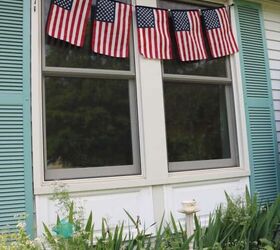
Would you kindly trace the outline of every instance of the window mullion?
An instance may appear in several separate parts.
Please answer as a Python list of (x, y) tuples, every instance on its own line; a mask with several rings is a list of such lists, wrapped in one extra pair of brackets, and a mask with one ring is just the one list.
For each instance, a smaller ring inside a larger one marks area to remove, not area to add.
[(214, 84), (231, 85), (232, 81), (230, 78), (216, 77), (212, 77), (206, 76), (208, 77), (203, 76), (185, 75), (168, 74), (164, 74), (163, 77), (164, 81), (170, 81), (186, 83), (193, 83)]
[(112, 70), (94, 69), (74, 68), (54, 67), (44, 67), (43, 72), (44, 76), (51, 76), (68, 77), (89, 78), (93, 77), (96, 78), (117, 79), (132, 79), (136, 78), (134, 73), (130, 71)]

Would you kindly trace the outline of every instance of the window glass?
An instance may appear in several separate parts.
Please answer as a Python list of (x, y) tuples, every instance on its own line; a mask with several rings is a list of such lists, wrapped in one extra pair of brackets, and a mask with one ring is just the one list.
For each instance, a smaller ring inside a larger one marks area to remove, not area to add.
[(164, 61), (164, 73), (169, 74), (190, 75), (208, 76), (217, 77), (227, 77), (226, 62), (226, 58), (224, 57), (219, 59), (211, 60), (206, 61), (206, 60), (194, 62), (182, 62), (178, 60), (174, 60)]
[[(174, 60), (165, 60), (163, 63), (164, 73), (168, 74), (191, 75), (205, 76), (222, 77), (227, 77), (227, 69), (226, 65), (227, 61), (225, 57), (217, 59), (212, 59), (210, 55), (210, 51), (207, 44), (206, 39), (206, 34), (204, 34), (205, 41), (205, 45), (208, 53), (209, 58), (207, 60), (203, 60), (194, 62), (181, 62), (179, 58), (177, 46), (173, 28), (173, 26), (170, 19), (170, 33), (172, 41), (173, 50)], [(186, 10), (197, 9), (202, 9), (206, 7), (204, 6), (184, 3), (176, 1), (159, 1), (159, 7), (169, 9), (182, 9)]]
[(177, 0), (169, 1), (171, 0), (160, 0), (159, 2), (158, 0), (158, 5), (160, 8), (171, 9), (200, 9), (205, 8), (204, 6), (197, 4), (192, 4), (185, 2)]
[(165, 109), (167, 136), (168, 154), (169, 162), (190, 161), (231, 158), (228, 128), (225, 92), (225, 87), (221, 85), (191, 84), (186, 84), (171, 82), (164, 82)]
[(127, 80), (84, 79), (78, 78), (45, 77), (45, 102), (46, 124), (47, 164), (47, 169), (86, 167), (93, 167), (123, 165), (133, 165), (132, 144), (129, 92), (129, 84)]
[[(76, 47), (61, 41), (51, 38), (45, 33), (45, 66), (60, 67), (85, 68), (105, 69), (118, 70), (130, 70), (130, 58), (115, 58), (96, 54), (91, 51), (92, 20), (90, 20), (87, 26), (85, 38), (85, 43), (83, 48)], [(46, 24), (47, 20), (48, 13), (51, 0), (45, 0), (44, 9), (44, 25)], [(94, 5), (92, 10), (95, 10)], [(93, 4), (96, 2), (94, 0)]]

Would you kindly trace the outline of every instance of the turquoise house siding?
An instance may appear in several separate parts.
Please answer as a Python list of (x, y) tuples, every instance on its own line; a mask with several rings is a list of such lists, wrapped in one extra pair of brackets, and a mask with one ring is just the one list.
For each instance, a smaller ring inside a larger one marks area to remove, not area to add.
[(260, 201), (273, 200), (279, 191), (279, 170), (276, 133), (273, 108), (272, 93), (267, 53), (266, 41), (264, 34), (264, 29), (261, 5), (244, 1), (236, 1), (236, 15), (238, 30), (238, 35), (240, 50), (243, 86), (245, 99), (244, 98), (247, 120), (247, 126), (249, 145), (251, 175), (250, 180), (252, 192), (258, 192)]
[(30, 1), (26, 0), (19, 0), (15, 1), (5, 0), (1, 0), (0, 3), (0, 229), (8, 229), (13, 230), (18, 222), (18, 220), (15, 216), (22, 213), (28, 213), (27, 226), (28, 232), (32, 233), (33, 217), (33, 201), (32, 178), (31, 149), (31, 133), (30, 100)]

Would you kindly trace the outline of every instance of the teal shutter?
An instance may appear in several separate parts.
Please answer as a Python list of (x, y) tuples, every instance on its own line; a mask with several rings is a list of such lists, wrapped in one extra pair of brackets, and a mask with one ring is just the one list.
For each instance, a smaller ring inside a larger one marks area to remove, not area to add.
[(271, 86), (266, 44), (261, 5), (254, 3), (249, 3), (241, 0), (235, 2), (237, 24), (239, 31), (238, 36), (240, 51), (241, 66), (243, 83), (247, 121), (247, 127), (249, 142), (249, 146), (251, 174), (251, 190), (258, 193), (260, 201), (274, 200), (277, 195), (279, 189), (278, 172), (278, 158), (276, 132), (275, 126)]
[(5, 0), (1, 0), (0, 3), (0, 229), (9, 229), (13, 231), (18, 221), (15, 215), (22, 213), (28, 213), (27, 226), (28, 232), (31, 233), (33, 225), (33, 201), (32, 178), (31, 151), (31, 135), (30, 130), (31, 126), (30, 113), (30, 8), (28, 0), (19, 0), (15, 1)]

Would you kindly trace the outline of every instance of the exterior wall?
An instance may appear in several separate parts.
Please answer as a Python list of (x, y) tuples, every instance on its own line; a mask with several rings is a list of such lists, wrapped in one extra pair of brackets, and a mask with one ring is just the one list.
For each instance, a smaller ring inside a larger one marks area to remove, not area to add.
[[(180, 220), (184, 217), (178, 212), (182, 201), (195, 199), (199, 202), (201, 221), (207, 220), (207, 215), (220, 203), (225, 201), (224, 191), (236, 196), (241, 195), (249, 183), (249, 173), (248, 150), (242, 87), (240, 75), (240, 60), (238, 54), (231, 57), (234, 98), (239, 156), (239, 166), (235, 168), (194, 171), (186, 173), (168, 173), (164, 118), (161, 63), (157, 61), (147, 60), (138, 57), (136, 52), (137, 89), (139, 104), (138, 110), (139, 116), (141, 156), (143, 175), (135, 177), (126, 177), (64, 181), (72, 196), (85, 207), (85, 215), (93, 210), (97, 230), (100, 229), (101, 217), (107, 218), (110, 225), (116, 225), (119, 221), (128, 219), (123, 209), (127, 209), (134, 217), (139, 215), (147, 227), (156, 221), (160, 221), (163, 213), (167, 215), (171, 212)], [(38, 234), (42, 233), (42, 222), (49, 224), (55, 223), (56, 206), (49, 199), (49, 195), (52, 191), (52, 182), (44, 182), (44, 175), (42, 149), (43, 141), (41, 131), (42, 123), (41, 119), (42, 109), (40, 82), (41, 78), (40, 57), (41, 53), (40, 42), (40, 34), (38, 26), (38, 12), (40, 1), (34, 2), (34, 6), (24, 5), (25, 1), (19, 1), (18, 5), (17, 14), (20, 18), (25, 14), (26, 20), (18, 20), (19, 30), (25, 30), (24, 37), (29, 37), (29, 11), (32, 10), (32, 96), (33, 150), (34, 187), (36, 206), (36, 214)], [(266, 1), (264, 5), (265, 26), (269, 53), (270, 65), (278, 140), (280, 144), (280, 6), (276, 4), (270, 4)], [(29, 73), (23, 74), (25, 84), (20, 83), (20, 95), (8, 96), (7, 89), (1, 94), (2, 105), (13, 104), (24, 106), (24, 123), (26, 127), (24, 138), (26, 144), (24, 148), (26, 151), (23, 157), (24, 164), (19, 167), (25, 171), (21, 185), (23, 208), (32, 214), (32, 193), (31, 189), (32, 179), (30, 175), (31, 170), (30, 157), (31, 153), (30, 146), (29, 91)], [(24, 44), (19, 49), (20, 59), (29, 60), (29, 39), (16, 41)], [(150, 5), (155, 5), (157, 0), (136, 0), (137, 4)], [(1, 193), (10, 197), (10, 193), (6, 190), (5, 181)], [(1, 203), (10, 209), (10, 203), (4, 204), (5, 200)], [(14, 214), (8, 213), (10, 221)], [(32, 216), (30, 216), (30, 230), (31, 232)], [(10, 17), (10, 8), (6, 9)], [(18, 35), (18, 28), (13, 30)], [(11, 32), (7, 30), (7, 38)], [(29, 67), (27, 62), (23, 67)], [(30, 72), (27, 68), (23, 72)], [(4, 179), (8, 172), (4, 172)], [(26, 178), (26, 185), (22, 184)], [(5, 68), (5, 73), (10, 73)], [(4, 153), (2, 159), (6, 159)], [(1, 6), (5, 10), (5, 5)], [(25, 29), (21, 26), (26, 25)], [(235, 22), (233, 18), (233, 27)], [(11, 44), (6, 42), (7, 46)], [(17, 18), (16, 14), (13, 18)]]
[[(171, 211), (177, 219), (183, 219), (183, 215), (178, 212), (182, 201), (195, 199), (199, 202), (201, 220), (206, 221), (209, 213), (219, 204), (225, 201), (224, 191), (235, 196), (241, 195), (249, 184), (249, 161), (242, 84), (239, 71), (240, 67), (238, 54), (231, 57), (234, 98), (234, 104), (236, 112), (236, 121), (238, 148), (239, 166), (231, 168), (168, 173), (165, 127), (161, 64), (159, 60), (146, 60), (135, 53), (138, 100), (138, 109), (142, 176), (136, 176), (60, 181), (65, 184), (72, 197), (85, 207), (85, 216), (92, 210), (94, 217), (96, 230), (100, 230), (102, 217), (109, 219), (109, 224), (112, 226), (123, 220), (129, 220), (124, 211), (125, 208), (134, 217), (139, 216), (147, 228), (153, 223), (160, 221), (165, 212), (167, 220)], [(54, 203), (48, 199), (53, 190), (51, 182), (44, 181), (43, 157), (42, 152), (41, 130), (41, 94), (40, 84), (35, 84), (41, 81), (40, 64), (32, 63), (32, 72), (33, 79), (32, 90), (34, 98), (32, 99), (33, 125), (33, 152), (34, 174), (34, 185), (36, 208), (36, 224), (38, 234), (42, 233), (42, 222), (52, 225), (55, 221), (57, 209)], [(40, 36), (32, 35), (32, 41), (33, 45), (32, 60), (36, 62), (40, 54)], [(39, 13), (33, 13), (33, 30), (32, 34), (36, 33), (38, 21), (40, 17)], [(138, 0), (137, 4), (156, 6), (156, 0)], [(137, 48), (137, 39), (133, 47)]]
[[(241, 195), (249, 184), (249, 162), (244, 102), (240, 68), (240, 59), (238, 53), (231, 58), (233, 80), (234, 102), (236, 114), (236, 122), (238, 146), (239, 166), (235, 168), (192, 171), (185, 173), (179, 173), (167, 174), (167, 158), (165, 134), (164, 119), (161, 63), (158, 61), (146, 60), (136, 55), (136, 63), (139, 123), (142, 170), (142, 176), (63, 181), (74, 199), (85, 207), (85, 216), (92, 210), (95, 218), (95, 229), (99, 230), (102, 217), (107, 218), (112, 226), (123, 220), (127, 220), (124, 208), (134, 217), (139, 216), (145, 223), (146, 227), (160, 220), (164, 212), (168, 216), (171, 211), (177, 219), (183, 219), (183, 215), (178, 212), (182, 201), (194, 199), (198, 201), (200, 209), (199, 215), (203, 223), (207, 220), (207, 215), (219, 204), (225, 201), (224, 191), (235, 196)], [(42, 222), (52, 225), (55, 221), (57, 209), (54, 203), (49, 200), (49, 195), (52, 191), (52, 182), (44, 182), (43, 158), (41, 149), (43, 144), (40, 129), (42, 125), (41, 117), (41, 91), (39, 82), (41, 82), (40, 70), (40, 64), (36, 63), (40, 57), (40, 36), (36, 35), (39, 13), (32, 13), (32, 42), (33, 46), (32, 55), (32, 76), (33, 80), (32, 87), (33, 97), (32, 101), (33, 127), (33, 153), (34, 175), (34, 185), (36, 208), (36, 223), (38, 235), (42, 233)], [(268, 45), (270, 50), (271, 68), (276, 67), (280, 68), (276, 60), (272, 60), (273, 56), (277, 60), (277, 52), (272, 52), (271, 47), (276, 42), (268, 40)], [(275, 102), (280, 114), (280, 81), (275, 81), (273, 74), (277, 75), (277, 71), (272, 70), (272, 75), (274, 91), (276, 93), (276, 87), (278, 83), (279, 102)], [(267, 27), (278, 27), (276, 23), (268, 21), (271, 12), (276, 14), (276, 10), (272, 11), (266, 9), (266, 29), (270, 30)], [(156, 5), (156, 0), (138, 0), (137, 4), (150, 5)], [(233, 17), (232, 22), (234, 28), (235, 22)], [(277, 129), (280, 131), (280, 124)]]
[(280, 13), (280, 4), (276, 5), (270, 5), (266, 4), (264, 7), (264, 14), (266, 34), (268, 48), (270, 69), (273, 92), (273, 96), (275, 115), (277, 135), (278, 147), (280, 153)]
[[(167, 220), (171, 211), (175, 218), (183, 221), (184, 217), (179, 211), (180, 210), (182, 201), (196, 199), (200, 209), (199, 213), (202, 223), (206, 221), (210, 212), (214, 210), (219, 204), (225, 202), (225, 198), (224, 191), (236, 197), (244, 193), (245, 187), (249, 185), (248, 178), (238, 178), (234, 179), (229, 179), (222, 181), (218, 181), (190, 184), (185, 183), (174, 185), (166, 185), (143, 188), (125, 189), (101, 191), (97, 192), (77, 193), (72, 194), (75, 201), (84, 206), (86, 217), (92, 210), (96, 231), (101, 229), (101, 219), (106, 217), (111, 227), (123, 220), (128, 222), (128, 218), (124, 210), (125, 208), (135, 219), (138, 215), (147, 228), (156, 221), (159, 222), (165, 213)], [(40, 195), (36, 197), (37, 234), (41, 234), (43, 231), (42, 223), (53, 224), (56, 220), (56, 214), (58, 210), (54, 203), (48, 199), (48, 195)], [(127, 226), (132, 224), (127, 222)]]

